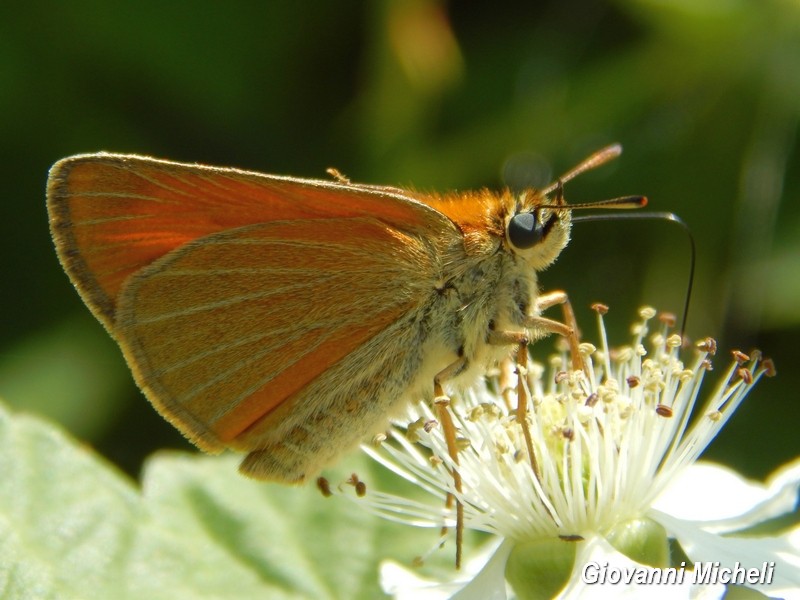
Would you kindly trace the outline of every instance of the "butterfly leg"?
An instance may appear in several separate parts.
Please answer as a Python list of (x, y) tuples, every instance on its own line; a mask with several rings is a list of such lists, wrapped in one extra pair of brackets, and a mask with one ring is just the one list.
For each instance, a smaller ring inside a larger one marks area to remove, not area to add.
[[(525, 321), (524, 326), (529, 329), (558, 334), (565, 338), (569, 345), (574, 370), (584, 370), (584, 364), (579, 347), (579, 331), (573, 310), (566, 293), (561, 290), (540, 295), (535, 302), (536, 314), (528, 317)], [(540, 312), (558, 304), (562, 306), (564, 318), (564, 323), (555, 320), (540, 316)]]
[[(454, 465), (451, 470), (455, 491), (460, 494), (462, 490), (462, 479), (457, 467), (459, 463), (456, 428), (448, 408), (450, 404), (450, 399), (445, 393), (441, 383), (454, 377), (465, 368), (467, 363), (466, 359), (462, 356), (437, 374), (434, 378), (434, 404), (439, 420), (442, 426), (449, 455)], [(445, 508), (452, 508), (454, 501), (456, 508), (456, 569), (460, 568), (462, 555), (464, 520), (463, 506), (453, 493), (448, 493)], [(446, 533), (447, 527), (442, 527), (442, 536)]]
[[(525, 380), (527, 375), (528, 349), (529, 340), (527, 335), (521, 332), (501, 331), (491, 331), (489, 337), (489, 343), (496, 345), (514, 345), (518, 347), (516, 355), (515, 366), (517, 373), (517, 404), (514, 408), (517, 420), (522, 430), (530, 463), (536, 477), (540, 474), (537, 460), (533, 448), (532, 438), (527, 420), (529, 395)], [(505, 389), (501, 392), (505, 395)]]
[[(569, 344), (574, 368), (584, 370), (584, 364), (580, 354), (577, 323), (567, 294), (561, 290), (538, 296), (535, 305), (536, 316), (528, 316), (524, 323), (525, 328), (563, 335)], [(508, 331), (490, 331), (488, 338), (489, 343), (497, 345), (517, 345), (516, 363), (517, 379), (517, 404), (515, 408), (517, 421), (522, 430), (530, 463), (536, 477), (540, 477), (540, 470), (533, 446), (532, 438), (527, 421), (529, 394), (525, 381), (527, 373), (529, 339), (525, 333)], [(564, 314), (564, 323), (539, 316), (540, 312), (560, 303)]]

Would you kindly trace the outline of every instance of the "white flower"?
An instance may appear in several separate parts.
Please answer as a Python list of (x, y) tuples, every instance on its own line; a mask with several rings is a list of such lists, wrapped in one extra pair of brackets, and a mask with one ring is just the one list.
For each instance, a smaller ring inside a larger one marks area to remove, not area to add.
[[(450, 494), (463, 506), (464, 527), (494, 534), (499, 540), (447, 583), (425, 582), (394, 564), (383, 565), (384, 588), (398, 598), (507, 598), (506, 580), (518, 597), (617, 597), (623, 594), (653, 597), (722, 597), (725, 579), (697, 586), (692, 568), (735, 567), (770, 569), (771, 581), (748, 585), (770, 595), (788, 596), (800, 588), (800, 528), (786, 535), (769, 537), (721, 536), (794, 510), (800, 476), (800, 461), (777, 472), (765, 486), (742, 481), (733, 471), (694, 462), (760, 378), (773, 372), (771, 362), (735, 351), (733, 364), (703, 405), (697, 406), (700, 387), (716, 347), (712, 339), (698, 343), (693, 361), (687, 368), (679, 359), (680, 336), (670, 334), (671, 319), (663, 318), (658, 332), (648, 338), (648, 323), (657, 312), (642, 308), (631, 346), (609, 351), (599, 308), (600, 349), (581, 343), (584, 371), (566, 370), (571, 363), (565, 352), (551, 360), (550, 373), (537, 363), (524, 370), (521, 383), (511, 365), (503, 365), (498, 376), (484, 386), (452, 401), (450, 409), (458, 433), (458, 465), (451, 459), (442, 429), (428, 406), (420, 404), (391, 429), (387, 441), (364, 449), (376, 461), (428, 492), (431, 502), (420, 502), (371, 490), (361, 501), (383, 517), (422, 527), (456, 527), (455, 510), (445, 502)], [(614, 578), (665, 576), (673, 566), (674, 584), (623, 585)], [(686, 556), (682, 567), (670, 553), (669, 539), (677, 540)], [(461, 487), (455, 484), (450, 470), (460, 473)], [(525, 419), (517, 417), (520, 401)]]

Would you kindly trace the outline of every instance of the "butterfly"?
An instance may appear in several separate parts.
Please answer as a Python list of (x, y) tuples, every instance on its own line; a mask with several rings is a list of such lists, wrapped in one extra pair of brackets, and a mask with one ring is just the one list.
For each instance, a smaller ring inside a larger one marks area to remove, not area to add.
[(246, 453), (240, 471), (256, 478), (296, 484), (310, 478), (366, 436), (381, 430), (409, 401), (433, 399), (470, 384), (522, 345), (550, 332), (569, 336), (573, 326), (540, 316), (544, 308), (567, 300), (563, 292), (540, 294), (537, 274), (554, 262), (569, 241), (572, 209), (588, 207), (635, 208), (647, 203), (643, 196), (627, 197), (592, 204), (566, 205), (562, 183), (617, 156), (622, 149), (616, 144), (595, 153), (554, 183), (540, 190), (430, 194), (405, 189), (352, 183), (334, 170), (332, 180), (304, 179), (110, 153), (83, 154), (63, 159), (50, 169), (47, 192), (50, 227), (59, 259), (84, 302), (120, 346), (136, 382), (158, 411), (200, 449), (214, 453), (229, 449)]

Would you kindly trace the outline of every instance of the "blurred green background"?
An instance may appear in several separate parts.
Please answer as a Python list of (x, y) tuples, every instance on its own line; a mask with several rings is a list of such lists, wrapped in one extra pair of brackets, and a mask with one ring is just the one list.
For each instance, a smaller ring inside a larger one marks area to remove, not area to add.
[[(576, 202), (637, 193), (649, 196), (651, 209), (678, 212), (692, 228), (698, 245), (697, 277), (688, 324), (690, 337), (715, 336), (720, 343), (717, 372), (728, 364), (728, 349), (759, 347), (776, 360), (779, 377), (762, 382), (707, 454), (758, 478), (798, 453), (800, 370), (795, 367), (800, 329), (800, 167), (797, 143), (800, 108), (800, 4), (794, 0), (574, 0), (442, 3), (425, 0), (230, 2), (167, 3), (153, 0), (125, 3), (87, 0), (65, 3), (5, 3), (0, 10), (0, 168), (3, 178), (0, 357), (0, 395), (17, 409), (47, 414), (133, 474), (153, 448), (187, 446), (180, 435), (157, 415), (135, 388), (117, 348), (83, 306), (57, 262), (48, 231), (43, 191), (49, 165), (65, 155), (103, 150), (238, 167), (279, 174), (320, 177), (333, 165), (355, 181), (439, 190), (544, 184), (601, 146), (617, 140), (626, 148), (621, 160), (567, 184), (567, 199)], [(568, 290), (589, 337), (594, 332), (589, 302), (608, 302), (612, 342), (625, 343), (635, 308), (644, 303), (680, 314), (689, 262), (688, 244), (681, 230), (666, 223), (625, 221), (576, 225), (570, 247), (542, 278), (544, 288)]]

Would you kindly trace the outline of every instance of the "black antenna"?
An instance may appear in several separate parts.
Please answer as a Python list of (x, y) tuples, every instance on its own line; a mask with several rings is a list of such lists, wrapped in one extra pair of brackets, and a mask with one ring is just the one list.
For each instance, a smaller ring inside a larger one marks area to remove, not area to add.
[(666, 220), (677, 224), (683, 228), (687, 235), (690, 245), (690, 267), (680, 334), (682, 341), (685, 337), (686, 325), (695, 272), (696, 254), (696, 247), (694, 238), (688, 225), (679, 217), (673, 213), (667, 212), (633, 212), (631, 213), (599, 214), (585, 215), (575, 215), (571, 218), (573, 223), (580, 222), (636, 219), (643, 220)]
[[(600, 208), (605, 209), (632, 209), (641, 208), (647, 205), (647, 198), (643, 196), (628, 196), (606, 200), (569, 205), (564, 201), (563, 188), (564, 183), (587, 171), (598, 167), (618, 157), (623, 150), (620, 144), (612, 144), (596, 152), (540, 191), (543, 196), (548, 197), (555, 192), (555, 203), (541, 203), (537, 208), (572, 211), (578, 209)], [(689, 278), (687, 288), (680, 334), (683, 342), (685, 335), (687, 319), (694, 278), (696, 258), (696, 245), (690, 229), (682, 219), (673, 213), (665, 212), (636, 212), (631, 213), (572, 215), (572, 222), (600, 221), (634, 219), (647, 220), (665, 220), (673, 222), (681, 226), (687, 234), (690, 244), (691, 253)]]

